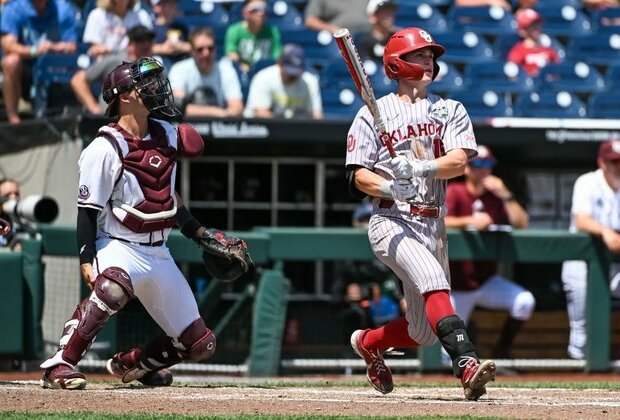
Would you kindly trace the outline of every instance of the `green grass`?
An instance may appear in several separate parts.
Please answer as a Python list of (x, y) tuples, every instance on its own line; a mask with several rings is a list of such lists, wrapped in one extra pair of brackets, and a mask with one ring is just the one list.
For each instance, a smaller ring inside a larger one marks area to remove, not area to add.
[[(12, 420), (28, 420), (32, 419), (49, 420), (59, 420), (63, 419), (78, 420), (124, 420), (128, 419), (141, 420), (153, 419), (156, 420), (171, 420), (175, 419), (188, 420), (270, 420), (352, 420), (359, 419), (368, 420), (368, 417), (358, 416), (329, 416), (307, 415), (210, 415), (206, 416), (188, 415), (171, 415), (125, 414), (127, 415), (88, 413), (82, 413), (60, 414), (40, 414), (30, 413), (26, 414), (16, 413), (0, 413), (0, 418)], [(382, 420), (428, 419), (445, 420), (490, 420), (501, 419), (497, 417), (446, 416), (386, 416), (384, 417), (378, 417)]]

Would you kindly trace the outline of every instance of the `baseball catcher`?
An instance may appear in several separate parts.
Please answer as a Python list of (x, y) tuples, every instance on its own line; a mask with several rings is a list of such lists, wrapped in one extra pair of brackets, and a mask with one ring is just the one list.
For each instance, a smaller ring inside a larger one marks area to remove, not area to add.
[(202, 256), (206, 270), (210, 275), (219, 280), (227, 282), (235, 280), (249, 270), (254, 264), (250, 256), (246, 242), (236, 236), (230, 237), (222, 232), (215, 229), (206, 229), (196, 241), (202, 249)]

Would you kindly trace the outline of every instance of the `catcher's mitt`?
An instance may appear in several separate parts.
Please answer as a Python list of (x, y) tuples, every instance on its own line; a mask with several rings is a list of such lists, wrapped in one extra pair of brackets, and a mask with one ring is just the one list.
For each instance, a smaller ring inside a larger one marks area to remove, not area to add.
[(208, 273), (218, 280), (225, 281), (233, 281), (249, 270), (254, 264), (251, 258), (245, 241), (237, 237), (229, 237), (222, 232), (215, 229), (206, 229), (205, 233), (196, 241), (201, 247), (203, 251), (202, 255), (205, 267)]
[(10, 233), (11, 229), (10, 223), (4, 219), (0, 218), (0, 236), (8, 235)]

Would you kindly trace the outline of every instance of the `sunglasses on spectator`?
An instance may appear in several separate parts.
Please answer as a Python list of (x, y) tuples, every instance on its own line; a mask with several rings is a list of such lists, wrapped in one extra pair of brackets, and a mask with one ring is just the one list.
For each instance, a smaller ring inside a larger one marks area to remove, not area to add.
[(215, 50), (215, 46), (213, 45), (209, 45), (211, 46), (204, 46), (196, 47), (195, 50), (196, 51), (199, 53), (201, 53), (206, 49), (211, 52)]
[(489, 159), (476, 159), (470, 161), (469, 164), (472, 168), (477, 169), (484, 168), (488, 168), (490, 169), (494, 167), (495, 163), (493, 160)]

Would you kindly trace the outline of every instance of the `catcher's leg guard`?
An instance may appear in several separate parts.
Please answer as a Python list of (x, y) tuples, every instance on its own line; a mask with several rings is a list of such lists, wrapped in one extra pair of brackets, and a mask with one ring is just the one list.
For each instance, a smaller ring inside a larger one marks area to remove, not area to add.
[(183, 331), (177, 341), (173, 339), (173, 344), (177, 348), (181, 350), (181, 354), (184, 359), (195, 361), (200, 361), (209, 359), (214, 355), (216, 347), (216, 339), (211, 330), (207, 328), (203, 318), (198, 318)]
[(129, 276), (123, 269), (116, 267), (109, 267), (95, 279), (95, 288), (88, 298), (81, 302), (74, 312), (71, 319), (66, 322), (56, 355), (42, 363), (41, 368), (47, 368), (59, 364), (65, 364), (75, 367), (87, 349), (94, 340), (96, 335), (103, 327), (109, 319), (113, 315), (125, 306), (133, 297), (133, 290)]

